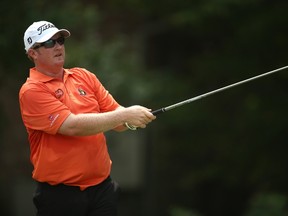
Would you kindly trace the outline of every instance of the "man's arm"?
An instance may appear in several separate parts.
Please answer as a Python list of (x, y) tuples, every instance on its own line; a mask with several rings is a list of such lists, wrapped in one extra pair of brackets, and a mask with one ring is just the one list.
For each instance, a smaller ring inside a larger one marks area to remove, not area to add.
[(126, 122), (137, 127), (144, 128), (146, 127), (146, 125), (156, 118), (150, 111), (150, 109), (136, 105), (138, 106), (133, 106), (126, 108), (119, 108), (114, 111), (102, 113), (76, 114), (70, 114), (60, 127), (58, 133), (65, 135), (72, 136), (85, 136), (94, 135), (101, 132), (105, 132), (109, 130), (116, 129), (116, 128), (121, 129), (120, 125), (121, 126)]
[[(112, 129), (115, 131), (120, 132), (126, 131), (128, 129), (125, 124), (122, 124)], [(116, 110), (125, 109), (123, 106), (121, 106), (116, 109)]]

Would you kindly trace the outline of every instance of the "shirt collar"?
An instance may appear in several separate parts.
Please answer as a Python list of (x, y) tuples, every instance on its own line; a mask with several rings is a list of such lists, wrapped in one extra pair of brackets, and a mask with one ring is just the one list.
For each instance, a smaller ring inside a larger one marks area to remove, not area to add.
[[(30, 69), (30, 73), (29, 77), (30, 79), (39, 81), (44, 82), (48, 82), (54, 79), (55, 79), (55, 78), (48, 76), (40, 72), (39, 72), (35, 67)], [(69, 74), (73, 74), (74, 73), (69, 70), (65, 69), (64, 70), (64, 80), (66, 80)]]

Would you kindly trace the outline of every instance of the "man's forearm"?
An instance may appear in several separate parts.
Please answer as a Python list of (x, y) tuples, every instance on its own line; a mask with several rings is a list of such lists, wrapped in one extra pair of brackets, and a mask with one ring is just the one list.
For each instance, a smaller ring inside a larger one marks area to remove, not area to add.
[(72, 136), (87, 136), (96, 134), (101, 132), (105, 132), (109, 130), (114, 129), (124, 124), (125, 123), (124, 110), (117, 110), (112, 112), (100, 113), (78, 114), (79, 115), (72, 114), (71, 113), (63, 123), (58, 132), (61, 134)]
[(147, 124), (156, 118), (150, 111), (152, 111), (149, 109), (139, 105), (135, 105), (127, 108), (121, 107), (113, 111), (102, 113), (78, 114), (76, 115), (71, 113), (63, 123), (58, 131), (58, 133), (65, 135), (72, 136), (85, 136), (94, 135), (101, 132), (105, 132), (112, 129), (119, 130), (125, 130), (122, 125), (126, 123), (135, 127), (145, 128)]

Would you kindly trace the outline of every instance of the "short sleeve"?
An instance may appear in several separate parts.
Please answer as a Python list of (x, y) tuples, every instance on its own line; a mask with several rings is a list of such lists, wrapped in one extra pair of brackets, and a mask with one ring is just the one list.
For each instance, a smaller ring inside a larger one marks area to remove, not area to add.
[(50, 134), (56, 134), (58, 130), (64, 121), (71, 113), (68, 107), (55, 98), (50, 92), (43, 88), (41, 88), (31, 85), (33, 86), (29, 86), (29, 89), (25, 88), (25, 90), (20, 91), (20, 95), (19, 99), (22, 118), (25, 126), (30, 129), (43, 131)]
[(98, 105), (99, 103), (100, 112), (105, 112), (112, 111), (116, 109), (121, 106), (118, 103), (109, 92), (103, 85), (94, 73), (92, 73), (89, 71), (83, 68), (76, 68), (73, 70), (78, 70), (81, 74), (82, 72), (82, 78), (85, 77), (84, 81), (83, 79), (82, 81), (89, 85), (94, 93), (97, 99)]
[(102, 84), (94, 74), (93, 73), (94, 85), (96, 90), (95, 94), (97, 98), (100, 108), (101, 112), (105, 112), (112, 111), (116, 109), (120, 106), (118, 103), (109, 92)]

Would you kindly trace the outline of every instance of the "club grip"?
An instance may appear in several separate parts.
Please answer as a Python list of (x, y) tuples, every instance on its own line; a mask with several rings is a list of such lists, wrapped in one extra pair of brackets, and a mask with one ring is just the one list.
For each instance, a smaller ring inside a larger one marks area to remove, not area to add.
[(156, 116), (157, 115), (162, 113), (165, 112), (165, 109), (162, 108), (152, 111), (152, 114)]

